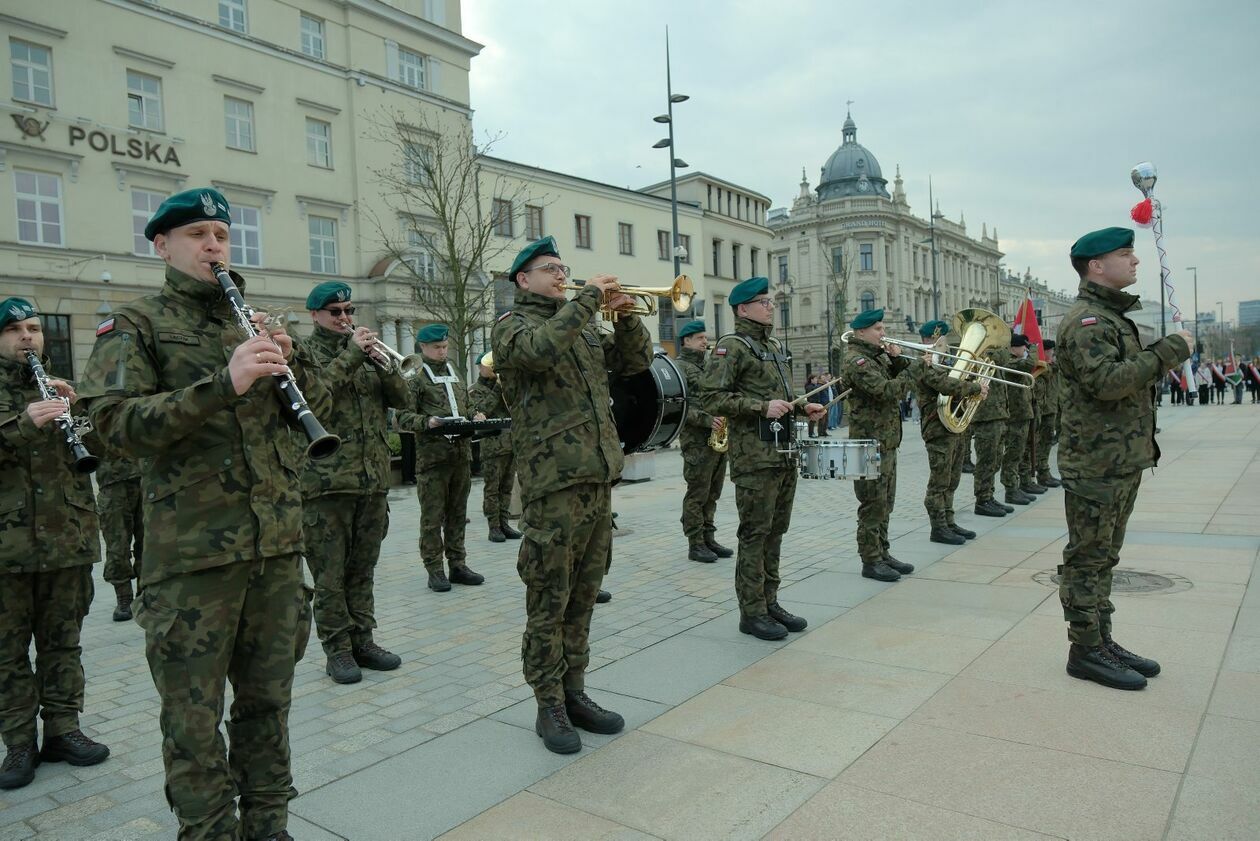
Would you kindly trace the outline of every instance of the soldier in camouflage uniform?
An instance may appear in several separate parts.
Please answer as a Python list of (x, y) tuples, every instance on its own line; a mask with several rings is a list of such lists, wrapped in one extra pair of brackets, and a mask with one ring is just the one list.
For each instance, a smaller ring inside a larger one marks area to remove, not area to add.
[(332, 396), (332, 407), (320, 422), (340, 436), (343, 445), (329, 458), (308, 461), (303, 472), (304, 545), (315, 585), (314, 622), (327, 659), (326, 672), (336, 683), (354, 683), (362, 679), (361, 668), (392, 670), (400, 666), (401, 658), (374, 642), (374, 572), (389, 522), (387, 495), (390, 482), (390, 453), (386, 438), (388, 409), (407, 407), (411, 398), (405, 381), (392, 361), (378, 349), (378, 336), (366, 327), (353, 327), (352, 290), (345, 282), (329, 281), (316, 285), (305, 302), (315, 327), (304, 345), (321, 367), (320, 378)]
[(1037, 483), (1045, 487), (1059, 487), (1062, 482), (1051, 473), (1049, 460), (1052, 447), (1057, 439), (1060, 383), (1061, 376), (1055, 362), (1056, 341), (1047, 338), (1042, 345), (1048, 367), (1044, 373), (1037, 378), (1034, 390), (1034, 402), (1037, 415), (1036, 430), (1036, 455), (1035, 476)]
[[(958, 546), (975, 537), (977, 533), (957, 526), (953, 505), (955, 492), (960, 481), (965, 436), (951, 431), (944, 426), (936, 409), (939, 395), (944, 394), (958, 398), (980, 395), (987, 397), (989, 390), (988, 381), (973, 382), (952, 378), (948, 362), (938, 365), (932, 364), (928, 356), (920, 362), (911, 366), (911, 373), (916, 381), (922, 435), (929, 460), (929, 479), (924, 501), (931, 525), (930, 541)], [(920, 336), (928, 343), (939, 338), (942, 349), (948, 349), (942, 337), (951, 329), (945, 321), (926, 321), (919, 329)]]
[[(975, 501), (974, 511), (978, 516), (1003, 517), (1014, 511), (1013, 506), (1004, 505), (994, 499), (995, 478), (1001, 469), (1004, 455), (1008, 414), (1007, 402), (1009, 393), (1015, 390), (999, 381), (992, 381), (989, 395), (979, 406), (968, 429), (974, 443), (975, 459), (973, 482)], [(1012, 360), (1009, 350), (1003, 347), (991, 349), (987, 355), (988, 361), (1003, 367), (1010, 367)]]
[[(1025, 486), (1021, 472), (1028, 453), (1030, 427), (1033, 416), (1032, 389), (1009, 386), (1007, 392), (1008, 416), (1002, 466), (1002, 482), (1005, 489), (1005, 503), (1025, 506), (1035, 500), (1035, 494), (1046, 492), (1044, 487), (1035, 490)], [(1030, 373), (1036, 360), (1035, 350), (1030, 350), (1029, 340), (1025, 335), (1012, 333), (1010, 351), (1013, 360), (1009, 367)], [(1009, 382), (1013, 376), (1008, 375)]]
[[(92, 421), (107, 447), (141, 461), (145, 557), (134, 612), (146, 635), (146, 655), (160, 699), (167, 798), (179, 820), (181, 841), (208, 839), (287, 839), (287, 804), (293, 792), (287, 729), (294, 669), (309, 636), (310, 603), (301, 568), (303, 451), (270, 377), (290, 370), (317, 418), (330, 408), (330, 394), (315, 375), (319, 365), (278, 326), (247, 339), (208, 264), (230, 260), (229, 208), (221, 193), (207, 187), (175, 194), (161, 204), (144, 231), (167, 266), (162, 290), (124, 305), (100, 325), (82, 389)], [(221, 732), (226, 680), (232, 680), (234, 698), (227, 727), (230, 753)]]
[[(471, 487), (471, 439), (467, 437), (447, 437), (433, 432), (448, 418), (485, 420), (482, 413), (470, 414), (468, 393), (447, 359), (449, 353), (448, 328), (442, 324), (429, 324), (417, 334), (417, 345), (424, 358), (421, 370), (410, 381), (412, 395), (409, 408), (398, 413), (399, 428), (416, 432), (417, 493), (421, 510), (419, 545), (421, 558), (428, 574), (428, 587), (435, 592), (449, 592), (452, 584), (481, 585), (485, 578), (467, 566), (465, 540), (467, 502)], [(443, 556), (449, 568), (449, 579), (443, 564)]]
[(621, 715), (603, 709), (584, 692), (584, 677), (589, 658), (589, 630), (594, 604), (611, 555), (611, 486), (623, 469), (623, 457), (611, 411), (608, 378), (644, 372), (652, 361), (651, 335), (636, 315), (622, 315), (611, 333), (601, 332), (592, 322), (601, 306), (623, 308), (631, 299), (617, 292), (616, 277), (597, 274), (568, 302), (563, 288), (570, 271), (561, 263), (554, 239), (547, 236), (528, 245), (516, 257), (507, 275), (517, 287), (513, 310), (501, 316), (491, 335), (495, 365), (513, 422), (511, 444), (516, 454), (522, 501), (522, 540), (517, 567), (526, 588), (526, 625), (522, 642), (523, 673), (539, 705), (535, 728), (547, 749), (561, 754), (581, 750), (581, 740), (573, 725), (597, 733), (616, 733), (625, 726)]
[(1112, 638), (1111, 582), (1144, 469), (1155, 466), (1159, 457), (1151, 386), (1190, 355), (1192, 337), (1184, 329), (1142, 348), (1137, 328), (1128, 314), (1140, 307), (1138, 296), (1122, 291), (1136, 282), (1138, 260), (1133, 250), (1134, 230), (1109, 227), (1083, 236), (1071, 247), (1071, 262), (1081, 279), (1077, 300), (1063, 317), (1058, 334), (1057, 362), (1062, 373), (1063, 391), (1059, 464), (1063, 479), (1069, 539), (1064, 549), (1059, 591), (1070, 642), (1067, 673), (1114, 688), (1139, 689), (1161, 670), (1158, 663), (1127, 651)]
[[(85, 678), (81, 662), (80, 632), (93, 595), (92, 565), (101, 559), (90, 476), (74, 471), (72, 454), (55, 419), (68, 409), (64, 399), (43, 400), (25, 356), (27, 348), (43, 357), (44, 341), (41, 322), (33, 307), (20, 297), (0, 301), (0, 474), (5, 478), (0, 488), (0, 733), (7, 752), (0, 770), (0, 789), (16, 789), (31, 783), (39, 761), (92, 765), (104, 761), (110, 750), (81, 733), (78, 714), (83, 711)], [(49, 380), (60, 396), (74, 401), (74, 390), (63, 380)], [(37, 753), (37, 717), (44, 720), (43, 749)], [(28, 652), (33, 637), (36, 651), (36, 668), (32, 670)], [(47, 372), (48, 359), (40, 359)]]
[(95, 477), (98, 486), (97, 509), (105, 549), (104, 580), (114, 587), (117, 603), (112, 616), (114, 621), (132, 620), (133, 578), (138, 580), (143, 550), (140, 474), (138, 464), (133, 460), (103, 452)]
[(854, 488), (859, 504), (858, 512), (857, 541), (863, 576), (883, 581), (895, 581), (914, 571), (913, 565), (901, 562), (889, 555), (888, 525), (895, 502), (897, 451), (902, 438), (900, 401), (914, 381), (910, 359), (901, 357), (899, 346), (881, 344), (885, 333), (882, 308), (860, 312), (850, 324), (853, 331), (841, 372), (844, 383), (853, 390), (847, 401), (850, 418), (849, 439), (875, 439), (879, 443), (880, 475), (874, 478), (854, 480)]
[(697, 398), (701, 379), (704, 371), (708, 342), (703, 321), (692, 320), (682, 326), (676, 335), (683, 347), (676, 361), (685, 381), (687, 394), (693, 398), (688, 401), (685, 423), (679, 437), (681, 453), (684, 461), (683, 473), (687, 488), (684, 496), (681, 522), (689, 544), (689, 560), (708, 563), (733, 556), (732, 550), (716, 542), (714, 516), (726, 477), (726, 452), (716, 452), (709, 444), (710, 437), (719, 427), (720, 419), (704, 411)]
[[(521, 539), (523, 534), (509, 525), (512, 490), (515, 477), (515, 467), (509, 430), (480, 439), (479, 443), (483, 481), (483, 512), (488, 524), (488, 540), (498, 543)], [(479, 362), (479, 378), (470, 391), (470, 400), (474, 411), (488, 418), (508, 418), (509, 414), (500, 384), (493, 368), (493, 354), (487, 351)]]
[(774, 300), (768, 294), (769, 280), (756, 276), (735, 285), (728, 298), (735, 315), (735, 333), (718, 338), (712, 359), (700, 381), (700, 401), (704, 412), (727, 419), (729, 449), (739, 522), (735, 586), (740, 608), (739, 631), (768, 641), (804, 630), (808, 621), (785, 610), (778, 601), (780, 555), (783, 536), (789, 529), (798, 473), (794, 457), (781, 452), (773, 438), (761, 435), (767, 418), (791, 425), (793, 416), (800, 410), (816, 423), (827, 415), (821, 404), (809, 403), (802, 410), (792, 404), (796, 397), (791, 387), (781, 344), (772, 334)]

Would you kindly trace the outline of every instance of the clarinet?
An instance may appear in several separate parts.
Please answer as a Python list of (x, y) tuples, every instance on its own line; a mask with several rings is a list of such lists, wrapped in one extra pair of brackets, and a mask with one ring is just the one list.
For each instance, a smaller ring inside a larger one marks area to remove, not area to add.
[[(341, 442), (339, 437), (326, 431), (311, 411), (294, 378), (291, 373), (272, 374), (279, 399), (286, 413), (292, 421), (301, 427), (309, 442), (306, 453), (312, 459), (318, 460), (329, 457), (339, 449)], [(246, 303), (240, 291), (222, 263), (215, 262), (210, 265), (232, 308), (240, 328), (251, 338), (259, 335), (251, 320), (254, 311)]]
[[(82, 442), (78, 425), (70, 413), (67, 400), (66, 410), (54, 420), (65, 436), (65, 440), (71, 451), (74, 471), (78, 473), (87, 474), (96, 470), (99, 462), (99, 458), (91, 454)], [(25, 353), (27, 361), (33, 372), (37, 386), (44, 400), (57, 400), (62, 399), (50, 384), (48, 375), (35, 351), (27, 349)]]

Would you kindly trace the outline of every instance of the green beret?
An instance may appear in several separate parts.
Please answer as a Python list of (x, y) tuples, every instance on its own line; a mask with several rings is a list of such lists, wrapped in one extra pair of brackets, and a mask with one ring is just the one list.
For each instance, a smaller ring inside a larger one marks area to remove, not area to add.
[(11, 323), (28, 319), (37, 316), (37, 312), (29, 302), (24, 299), (16, 297), (10, 297), (0, 303), (0, 330)]
[(678, 331), (676, 335), (680, 340), (697, 333), (703, 333), (707, 330), (704, 320), (691, 320), (683, 325)]
[(1044, 339), (1042, 343), (1042, 349), (1047, 351), (1055, 349), (1056, 345), (1055, 341), (1052, 339)]
[(210, 187), (203, 187), (177, 193), (164, 200), (147, 224), (144, 231), (145, 237), (152, 242), (158, 234), (163, 234), (174, 228), (199, 221), (210, 220), (219, 220), (230, 226), (231, 222), (228, 202), (220, 192)]
[(351, 301), (351, 288), (345, 283), (338, 281), (326, 281), (315, 286), (306, 299), (306, 309), (311, 310), (318, 310), (330, 303), (346, 303)]
[(745, 280), (735, 285), (728, 298), (728, 303), (733, 307), (752, 301), (756, 296), (769, 293), (769, 280), (765, 277), (754, 277)]
[(524, 266), (536, 257), (541, 256), (547, 256), (560, 257), (554, 237), (546, 236), (529, 244), (518, 253), (508, 272), (508, 280), (514, 283), (516, 274), (523, 270)]
[(1012, 333), (1010, 341), (1010, 347), (1027, 347), (1030, 343), (1028, 338), (1026, 335), (1019, 333)]
[(1075, 258), (1093, 258), (1123, 248), (1132, 248), (1134, 243), (1135, 231), (1131, 229), (1119, 227), (1110, 227), (1088, 233), (1076, 241), (1071, 248), (1070, 257)]
[(860, 313), (851, 321), (849, 326), (854, 329), (862, 329), (870, 327), (879, 322), (883, 321), (884, 315), (884, 309), (875, 309), (867, 310)]
[(923, 323), (919, 328), (920, 337), (927, 338), (931, 337), (935, 334), (944, 335), (948, 334), (951, 328), (949, 324), (941, 320), (931, 320)]
[(445, 324), (436, 323), (427, 325), (419, 331), (416, 338), (418, 343), (432, 343), (447, 340), (449, 329)]

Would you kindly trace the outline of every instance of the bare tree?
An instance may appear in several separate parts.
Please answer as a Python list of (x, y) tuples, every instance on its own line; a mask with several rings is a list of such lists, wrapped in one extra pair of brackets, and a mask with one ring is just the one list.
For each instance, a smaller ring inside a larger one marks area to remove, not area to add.
[[(834, 372), (838, 370), (843, 359), (845, 346), (838, 338), (845, 330), (845, 317), (847, 313), (847, 297), (849, 281), (854, 267), (854, 258), (850, 251), (842, 245), (834, 245), (822, 255), (825, 259), (825, 288), (828, 319), (827, 347), (826, 354), (828, 369)], [(819, 240), (820, 252), (825, 245), (820, 236)], [(838, 261), (835, 252), (836, 248), (840, 251)]]

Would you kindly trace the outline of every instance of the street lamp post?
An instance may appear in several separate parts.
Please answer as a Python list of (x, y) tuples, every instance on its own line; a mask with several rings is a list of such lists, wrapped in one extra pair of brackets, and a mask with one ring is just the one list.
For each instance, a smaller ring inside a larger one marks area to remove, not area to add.
[(1223, 315), (1223, 302), (1218, 301), (1216, 304), (1219, 310), (1218, 327), (1220, 346), (1218, 352), (1218, 356), (1224, 353), (1225, 343), (1225, 327)]
[(929, 176), (929, 197), (930, 235), (932, 259), (933, 310), (933, 320), (939, 319), (939, 287), (937, 275), (937, 245), (935, 235), (935, 221), (937, 217), (937, 213), (934, 202), (931, 176)]
[(676, 182), (676, 169), (688, 168), (688, 164), (675, 156), (675, 143), (672, 105), (689, 100), (689, 95), (673, 94), (670, 58), (668, 26), (666, 32), (667, 112), (654, 118), (654, 122), (667, 124), (669, 128), (669, 136), (655, 143), (652, 148), (668, 148), (670, 157), (670, 175), (673, 257), (674, 273), (676, 277), (681, 274), (681, 260), (683, 255), (681, 249), (678, 225), (678, 212)]
[(1197, 299), (1197, 267), (1192, 266), (1185, 269), (1192, 272), (1195, 280), (1193, 281), (1194, 291), (1193, 295), (1195, 315), (1194, 324), (1194, 341), (1195, 345), (1194, 350), (1196, 354), (1201, 352), (1198, 327), (1199, 317)]

